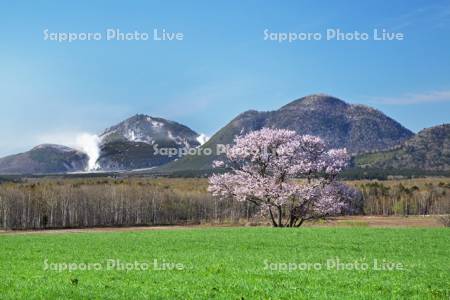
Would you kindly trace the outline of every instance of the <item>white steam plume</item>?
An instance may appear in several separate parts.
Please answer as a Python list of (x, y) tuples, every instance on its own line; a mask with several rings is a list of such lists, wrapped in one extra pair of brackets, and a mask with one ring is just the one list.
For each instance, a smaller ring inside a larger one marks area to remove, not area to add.
[(84, 132), (82, 133), (72, 132), (60, 133), (55, 134), (48, 134), (38, 137), (37, 141), (40, 143), (48, 143), (64, 145), (78, 150), (83, 152), (87, 154), (89, 158), (87, 167), (85, 171), (93, 171), (99, 169), (97, 161), (100, 155), (100, 140), (99, 136), (94, 134)]
[(97, 161), (100, 155), (100, 149), (99, 147), (100, 139), (97, 135), (93, 134), (85, 133), (81, 133), (76, 138), (76, 147), (87, 154), (89, 158), (88, 163), (88, 171), (96, 170), (100, 168), (98, 164)]

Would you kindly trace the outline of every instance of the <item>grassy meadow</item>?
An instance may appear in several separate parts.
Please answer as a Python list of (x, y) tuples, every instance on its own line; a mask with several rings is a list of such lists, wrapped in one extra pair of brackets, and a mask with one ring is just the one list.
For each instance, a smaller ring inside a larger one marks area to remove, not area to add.
[[(51, 299), (60, 298), (83, 299), (313, 299), (388, 299), (450, 299), (450, 231), (446, 228), (315, 228), (281, 229), (262, 227), (235, 227), (231, 228), (217, 228), (157, 230), (118, 232), (56, 233), (8, 233), (0, 235), (0, 294), (2, 299)], [(109, 259), (123, 263), (148, 263), (148, 269), (127, 269), (111, 265), (107, 268)], [(342, 264), (352, 263), (353, 268), (357, 268), (356, 262), (367, 263), (368, 269), (349, 269), (332, 264), (338, 261)], [(75, 263), (79, 268), (91, 266), (90, 270), (64, 270), (64, 264)], [(388, 266), (397, 266), (394, 270), (383, 269), (384, 263)]]

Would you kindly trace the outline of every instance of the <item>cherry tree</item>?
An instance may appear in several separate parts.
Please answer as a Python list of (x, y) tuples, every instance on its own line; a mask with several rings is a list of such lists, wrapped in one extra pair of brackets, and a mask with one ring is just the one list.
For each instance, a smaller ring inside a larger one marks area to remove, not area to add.
[(232, 198), (238, 201), (248, 201), (258, 206), (263, 214), (268, 214), (274, 227), (299, 227), (307, 220), (322, 218), (341, 213), (355, 196), (356, 191), (342, 183), (336, 181), (336, 177), (347, 164), (349, 158), (345, 149), (337, 149), (327, 150), (323, 141), (318, 137), (307, 135), (298, 135), (295, 131), (265, 128), (235, 138), (235, 144), (227, 149), (226, 155), (227, 161), (214, 161), (213, 166), (228, 171), (222, 174), (215, 174), (210, 177), (208, 190), (215, 196), (222, 198)]

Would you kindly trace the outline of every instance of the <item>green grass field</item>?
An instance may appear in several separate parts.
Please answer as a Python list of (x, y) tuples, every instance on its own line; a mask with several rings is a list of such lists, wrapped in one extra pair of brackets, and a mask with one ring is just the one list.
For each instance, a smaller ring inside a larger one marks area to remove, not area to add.
[[(282, 229), (268, 228), (208, 228), (202, 229), (156, 230), (129, 232), (51, 233), (33, 234), (0, 234), (0, 299), (45, 299), (63, 298), (88, 299), (212, 299), (309, 299), (313, 298), (350, 299), (384, 299), (388, 298), (423, 299), (450, 299), (450, 230), (445, 228), (427, 229), (321, 228)], [(126, 263), (149, 263), (149, 270), (107, 270), (107, 259), (119, 260)], [(348, 263), (356, 261), (369, 264), (368, 270), (340, 270), (325, 263), (330, 259)], [(373, 259), (378, 259), (378, 267), (382, 261), (402, 264), (404, 270), (374, 270)], [(91, 270), (55, 271), (56, 266), (63, 268), (63, 263), (90, 264)], [(299, 270), (275, 270), (275, 266), (282, 269), (289, 263), (305, 269), (305, 263), (320, 265), (322, 269)], [(180, 270), (154, 270), (154, 258), (161, 269), (163, 264), (177, 263)], [(46, 265), (53, 270), (44, 270)]]

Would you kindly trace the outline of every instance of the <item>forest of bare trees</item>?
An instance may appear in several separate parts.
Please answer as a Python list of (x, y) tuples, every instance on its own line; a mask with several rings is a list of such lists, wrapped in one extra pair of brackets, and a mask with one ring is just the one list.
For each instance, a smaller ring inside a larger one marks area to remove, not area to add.
[(381, 182), (370, 182), (357, 185), (358, 189), (362, 192), (364, 206), (363, 210), (366, 215), (383, 215), (387, 216), (392, 215), (421, 215), (444, 214), (448, 214), (450, 210), (450, 183), (442, 181), (419, 182), (421, 180), (411, 180), (407, 186), (401, 182), (391, 183), (385, 184)]
[(188, 224), (215, 221), (219, 222), (236, 220), (251, 213), (249, 208), (241, 204), (231, 202), (220, 202), (213, 199), (205, 192), (187, 189), (181, 192), (178, 188), (163, 184), (157, 184), (147, 180), (108, 180), (82, 180), (42, 181), (23, 183), (8, 183), (0, 185), (0, 222), (2, 227), (11, 229), (84, 227), (103, 226), (165, 225), (172, 224)]
[[(256, 209), (248, 204), (230, 201), (219, 201), (213, 198), (206, 192), (207, 182), (202, 179), (153, 179), (131, 178), (127, 179), (92, 178), (88, 179), (35, 179), (16, 183), (4, 182), (0, 184), (0, 229), (31, 229), (110, 226), (162, 225), (182, 224), (225, 223), (252, 220), (256, 215)], [(433, 180), (427, 183), (420, 182), (407, 185), (397, 182), (392, 183), (372, 182), (359, 182), (353, 183), (363, 194), (363, 208), (359, 213), (373, 215), (405, 215), (448, 214), (450, 203), (450, 183)]]

